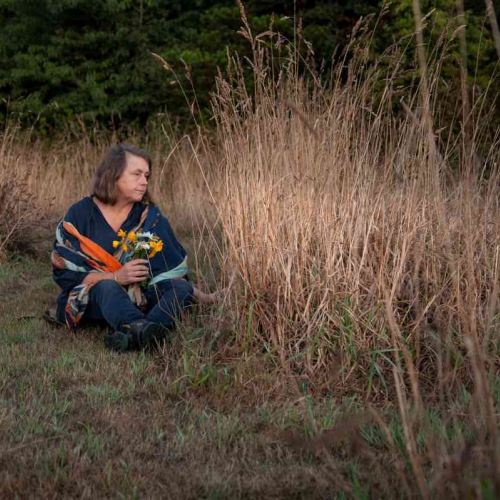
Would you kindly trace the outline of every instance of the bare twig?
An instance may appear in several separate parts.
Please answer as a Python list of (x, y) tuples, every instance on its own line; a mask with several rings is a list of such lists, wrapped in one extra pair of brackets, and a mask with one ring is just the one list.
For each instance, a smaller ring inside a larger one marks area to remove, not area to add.
[(492, 0), (485, 0), (486, 4), (486, 8), (488, 16), (491, 26), (496, 48), (497, 54), (500, 60), (500, 32)]

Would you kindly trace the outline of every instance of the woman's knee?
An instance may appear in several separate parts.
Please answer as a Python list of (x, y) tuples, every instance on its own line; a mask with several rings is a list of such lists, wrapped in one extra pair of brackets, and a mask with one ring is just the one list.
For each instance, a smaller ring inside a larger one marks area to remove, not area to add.
[(184, 280), (172, 280), (172, 287), (176, 297), (180, 302), (190, 302), (194, 300), (194, 293), (193, 286), (188, 281)]

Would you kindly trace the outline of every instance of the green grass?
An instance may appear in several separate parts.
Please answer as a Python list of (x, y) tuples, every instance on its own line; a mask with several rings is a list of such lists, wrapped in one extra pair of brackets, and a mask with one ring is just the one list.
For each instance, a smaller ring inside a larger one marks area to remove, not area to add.
[[(74, 335), (63, 329), (53, 329), (40, 318), (44, 309), (58, 295), (46, 262), (18, 258), (0, 269), (0, 485), (0, 498), (203, 498), (207, 499), (252, 498), (410, 498), (417, 490), (406, 450), (404, 427), (394, 404), (389, 399), (377, 410), (388, 427), (390, 440), (365, 405), (366, 394), (353, 394), (342, 397), (315, 391), (305, 378), (295, 381), (280, 369), (271, 352), (250, 353), (251, 333), (244, 355), (236, 360), (219, 355), (219, 346), (224, 344), (224, 334), (211, 335), (201, 326), (183, 329), (164, 353), (119, 355), (103, 350), (103, 329), (85, 329)], [(481, 426), (474, 427), (464, 416), (471, 410), (472, 394), (465, 388), (461, 388), (453, 407), (457, 417), (452, 419), (436, 405), (426, 407), (421, 421), (414, 424), (417, 448), (425, 466), (429, 486), (434, 476), (430, 450), (438, 443), (444, 453), (456, 453), (465, 440), (479, 439)], [(477, 460), (468, 464), (463, 477), (471, 484), (478, 484), (486, 499), (493, 488), (479, 450)], [(388, 352), (373, 351), (370, 373), (366, 374), (368, 394), (378, 378), (380, 390), (384, 390)], [(350, 317), (346, 308), (344, 335), (350, 335)], [(500, 385), (495, 381), (492, 388), (497, 402), (500, 398)], [(407, 478), (409, 489), (402, 488), (401, 475)]]

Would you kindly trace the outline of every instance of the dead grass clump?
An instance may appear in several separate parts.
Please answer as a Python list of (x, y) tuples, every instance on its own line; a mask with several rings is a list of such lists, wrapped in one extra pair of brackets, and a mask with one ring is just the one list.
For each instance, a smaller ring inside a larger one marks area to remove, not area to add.
[[(48, 213), (36, 200), (36, 196), (30, 188), (26, 175), (13, 174), (12, 177), (7, 177), (4, 171), (0, 178), (0, 212), (2, 216), (0, 220), (0, 260), (5, 259), (8, 251), (26, 252), (39, 254), (41, 242), (47, 238), (48, 223), (50, 219)], [(42, 249), (46, 251), (46, 245)]]

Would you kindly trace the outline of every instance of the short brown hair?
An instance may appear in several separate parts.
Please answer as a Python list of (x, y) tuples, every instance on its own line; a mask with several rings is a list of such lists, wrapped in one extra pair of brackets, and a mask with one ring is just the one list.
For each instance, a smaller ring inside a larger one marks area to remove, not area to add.
[[(127, 162), (127, 154), (136, 156), (142, 158), (148, 163), (150, 176), (152, 172), (152, 163), (150, 155), (144, 150), (135, 146), (124, 144), (120, 144), (112, 146), (108, 149), (104, 158), (98, 166), (94, 174), (92, 182), (92, 192), (97, 199), (105, 204), (114, 205), (117, 200), (117, 196), (116, 183), (125, 169)], [(143, 199), (143, 203), (153, 203), (147, 189)]]

